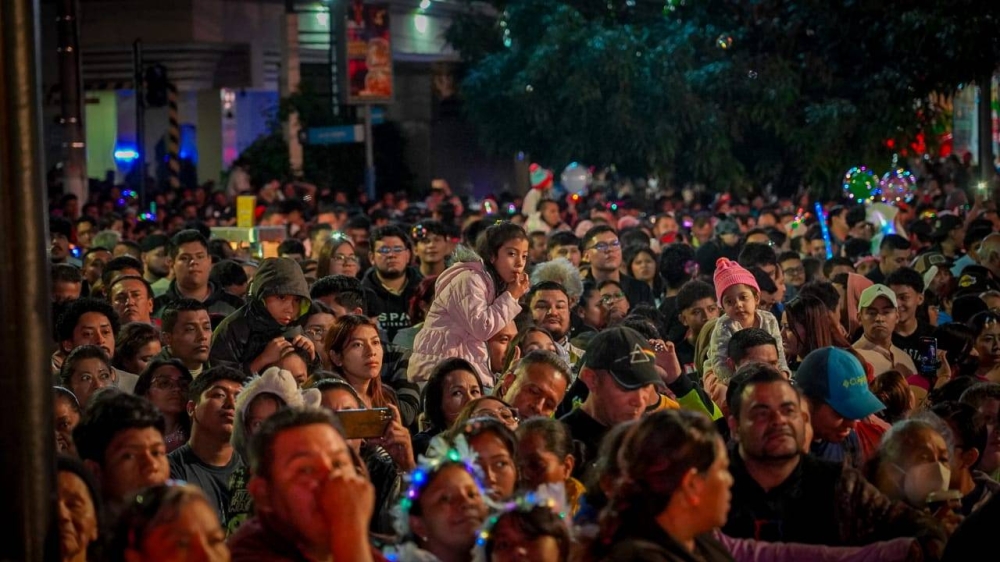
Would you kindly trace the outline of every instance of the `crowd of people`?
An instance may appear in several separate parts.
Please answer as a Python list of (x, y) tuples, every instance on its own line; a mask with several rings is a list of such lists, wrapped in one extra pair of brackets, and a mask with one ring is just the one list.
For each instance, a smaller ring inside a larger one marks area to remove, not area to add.
[[(61, 552), (65, 561), (579, 561), (967, 560), (988, 558), (989, 529), (1000, 519), (1000, 220), (989, 192), (969, 185), (955, 160), (920, 168), (918, 186), (887, 223), (873, 220), (870, 203), (824, 201), (818, 214), (804, 200), (666, 192), (645, 203), (595, 185), (588, 193), (562, 193), (547, 170), (533, 165), (529, 194), (469, 201), (436, 180), (426, 198), (391, 192), (376, 201), (292, 182), (264, 181), (247, 194), (201, 187), (155, 195), (157, 214), (147, 213), (122, 189), (105, 185), (84, 202), (68, 195), (51, 208), (52, 357)], [(212, 227), (235, 223), (235, 195), (255, 195), (257, 225), (285, 227), (286, 237), (270, 258), (213, 234)]]

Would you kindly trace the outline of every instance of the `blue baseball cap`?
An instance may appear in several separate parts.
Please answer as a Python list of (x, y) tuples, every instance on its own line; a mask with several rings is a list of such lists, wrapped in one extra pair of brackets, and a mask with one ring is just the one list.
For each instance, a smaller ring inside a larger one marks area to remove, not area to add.
[(805, 396), (822, 400), (846, 419), (859, 420), (884, 409), (885, 405), (870, 391), (865, 371), (859, 360), (852, 354), (839, 348), (825, 347), (813, 351), (805, 357), (795, 375), (795, 382)]

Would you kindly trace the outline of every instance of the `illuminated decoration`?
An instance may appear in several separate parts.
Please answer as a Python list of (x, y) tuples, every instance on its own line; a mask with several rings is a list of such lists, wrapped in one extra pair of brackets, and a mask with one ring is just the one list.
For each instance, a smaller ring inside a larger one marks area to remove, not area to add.
[(431, 0), (422, 0), (419, 4), (419, 9), (421, 10), (425, 10), (429, 8), (431, 4)]
[(865, 166), (851, 168), (844, 176), (843, 187), (846, 196), (850, 197), (860, 203), (866, 200), (873, 201), (878, 194), (879, 184), (877, 176)]
[(809, 213), (804, 212), (804, 210), (801, 206), (797, 211), (794, 220), (790, 223), (789, 230), (793, 230), (797, 229), (801, 226), (804, 225), (804, 221), (809, 217)]
[(733, 42), (733, 37), (723, 34), (717, 38), (716, 43), (717, 47), (723, 50), (728, 50), (732, 46)]
[(824, 209), (821, 203), (817, 202), (815, 205), (815, 209), (821, 230), (826, 249), (826, 258), (830, 260), (833, 256), (833, 250), (829, 230), (827, 223), (827, 217)]
[(139, 154), (135, 147), (127, 145), (120, 145), (115, 147), (113, 154), (114, 158), (119, 165), (130, 164), (134, 161), (139, 158)]
[(561, 175), (561, 183), (563, 187), (567, 192), (586, 196), (589, 185), (593, 182), (593, 176), (590, 169), (576, 162), (571, 162), (563, 171)]
[(564, 523), (569, 524), (568, 515), (569, 511), (566, 499), (564, 483), (543, 484), (537, 490), (528, 492), (500, 506), (499, 510), (489, 517), (479, 531), (476, 538), (476, 544), (473, 554), (473, 562), (487, 562), (486, 551), (486, 545), (497, 522), (506, 515), (515, 512), (527, 513), (538, 507), (548, 508), (558, 516)]
[(915, 194), (916, 180), (910, 172), (902, 168), (897, 168), (887, 172), (881, 179), (880, 184), (880, 194), (881, 200), (889, 204), (903, 202), (908, 202), (912, 200)]

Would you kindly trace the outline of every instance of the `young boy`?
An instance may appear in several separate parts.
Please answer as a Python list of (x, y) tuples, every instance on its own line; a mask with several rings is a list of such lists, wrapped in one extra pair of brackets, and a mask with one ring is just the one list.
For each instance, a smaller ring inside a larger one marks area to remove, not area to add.
[(295, 348), (303, 349), (314, 360), (318, 357), (312, 340), (305, 336), (298, 320), (309, 310), (311, 302), (307, 283), (300, 266), (292, 258), (267, 258), (262, 264), (250, 284), (247, 304), (223, 320), (215, 331), (210, 352), (210, 362), (213, 366), (228, 364), (242, 370), (248, 374), (260, 373), (267, 366), (277, 362), (286, 354), (293, 352)]

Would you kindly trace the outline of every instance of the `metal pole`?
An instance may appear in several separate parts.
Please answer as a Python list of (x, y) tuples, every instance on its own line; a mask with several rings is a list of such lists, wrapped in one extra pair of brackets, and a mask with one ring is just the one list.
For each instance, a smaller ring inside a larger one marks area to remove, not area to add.
[(992, 105), (992, 73), (985, 73), (979, 81), (978, 127), (978, 145), (978, 156), (980, 171), (980, 181), (991, 182), (995, 174), (993, 156)]
[(57, 561), (60, 553), (55, 514), (55, 485), (52, 397), (49, 359), (51, 338), (47, 254), (47, 204), (41, 132), (40, 70), (37, 58), (40, 48), (39, 0), (0, 0), (0, 177), (0, 319), (0, 342), (0, 364), (8, 367), (0, 371), (0, 428), (0, 450), (3, 458), (0, 469), (0, 560)]
[(372, 112), (372, 105), (366, 103), (363, 108), (364, 110), (364, 130), (365, 152), (365, 183), (368, 196), (370, 202), (374, 202), (376, 197), (375, 182), (376, 184), (376, 172), (374, 164), (372, 124), (373, 119)]
[(136, 39), (133, 44), (134, 90), (135, 94), (136, 144), (137, 157), (131, 171), (135, 176), (135, 188), (139, 201), (140, 209), (145, 209), (146, 203), (146, 195), (145, 191), (146, 175), (145, 130), (144, 114), (145, 108), (144, 65), (141, 39)]
[(60, 123), (63, 127), (64, 141), (64, 193), (71, 193), (77, 196), (82, 206), (88, 199), (88, 179), (86, 165), (86, 141), (84, 128), (81, 62), (79, 47), (79, 39), (78, 0), (60, 0), (57, 22), (58, 32), (58, 53), (60, 76), (61, 108)]

